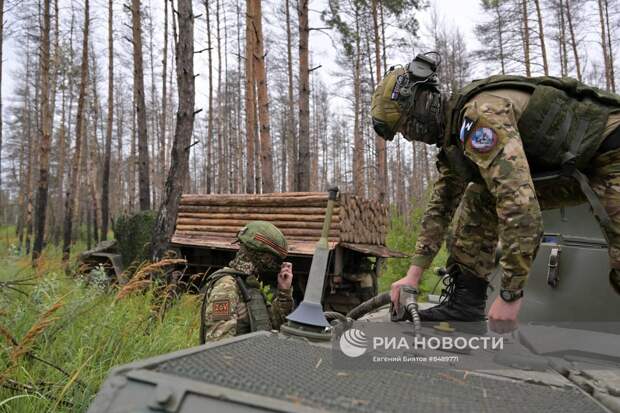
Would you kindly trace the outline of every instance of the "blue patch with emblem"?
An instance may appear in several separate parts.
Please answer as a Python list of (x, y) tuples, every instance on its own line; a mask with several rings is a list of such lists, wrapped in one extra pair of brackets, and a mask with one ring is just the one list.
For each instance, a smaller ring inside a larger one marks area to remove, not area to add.
[(467, 137), (473, 126), (475, 122), (472, 120), (464, 116), (464, 120), (462, 126), (460, 130), (460, 138), (461, 142), (464, 142), (466, 137)]
[(496, 145), (498, 140), (497, 135), (493, 129), (485, 127), (483, 127), (475, 130), (472, 135), (471, 140), (471, 145), (474, 150), (482, 153), (490, 151)]

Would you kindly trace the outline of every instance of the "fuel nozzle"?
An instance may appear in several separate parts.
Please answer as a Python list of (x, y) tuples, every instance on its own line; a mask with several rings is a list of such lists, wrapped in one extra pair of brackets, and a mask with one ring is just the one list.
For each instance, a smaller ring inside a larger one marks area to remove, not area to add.
[(417, 297), (419, 293), (417, 288), (409, 286), (400, 286), (398, 305), (391, 304), (390, 312), (391, 316), (391, 321), (395, 322), (402, 321), (411, 321), (413, 324), (415, 336), (419, 336), (421, 329), (421, 321), (418, 312), (418, 308)]

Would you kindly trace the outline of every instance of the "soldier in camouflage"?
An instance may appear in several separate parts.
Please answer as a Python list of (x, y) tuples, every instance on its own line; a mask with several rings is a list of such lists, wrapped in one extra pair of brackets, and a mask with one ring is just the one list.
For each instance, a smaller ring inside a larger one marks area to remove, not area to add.
[[(262, 221), (252, 221), (242, 228), (237, 237), (240, 244), (239, 251), (227, 267), (217, 271), (208, 277), (201, 312), (201, 343), (215, 341), (255, 331), (278, 329), (285, 321), (285, 317), (293, 310), (292, 285), (293, 276), (291, 264), (283, 261), (287, 254), (287, 242), (279, 229), (270, 223)], [(277, 273), (277, 292), (269, 304), (261, 289), (261, 276)]]
[[(494, 258), (498, 241), (503, 253), (499, 263), (503, 272), (500, 295), (490, 308), (488, 315), (491, 328), (500, 331), (514, 328), (521, 305), (524, 287), (542, 236), (541, 208), (555, 208), (583, 202), (585, 193), (593, 206), (598, 202), (605, 218), (598, 216), (609, 243), (611, 285), (620, 294), (620, 101), (620, 97), (588, 86), (569, 78), (498, 76), (476, 81), (454, 94), (447, 103), (441, 97), (438, 86), (435, 62), (427, 56), (419, 56), (409, 65), (391, 70), (377, 87), (372, 100), (372, 118), (375, 131), (389, 141), (398, 131), (407, 139), (438, 145), (440, 149), (437, 161), (438, 175), (422, 221), (411, 266), (406, 276), (392, 285), (392, 300), (397, 302), (399, 286), (416, 284), (439, 250), (450, 225), (453, 232), (448, 245), (450, 277), (440, 305), (420, 312), (422, 320), (434, 321), (443, 320), (480, 321), (485, 319), (487, 280), (495, 266)], [(549, 173), (563, 171), (553, 179), (534, 186), (533, 175)]]

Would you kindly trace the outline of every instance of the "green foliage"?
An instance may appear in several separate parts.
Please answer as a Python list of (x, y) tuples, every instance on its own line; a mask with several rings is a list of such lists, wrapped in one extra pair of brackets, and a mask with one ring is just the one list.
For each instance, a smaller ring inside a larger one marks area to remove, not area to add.
[(115, 237), (118, 242), (118, 249), (123, 258), (123, 264), (126, 267), (135, 262), (141, 262), (148, 259), (149, 248), (156, 219), (156, 213), (153, 211), (141, 211), (131, 215), (123, 215), (117, 218), (113, 224), (113, 229)]
[[(6, 289), (0, 290), (0, 327), (21, 343), (26, 334), (42, 315), (56, 303), (62, 304), (53, 315), (52, 322), (32, 341), (32, 354), (63, 369), (66, 374), (28, 355), (23, 355), (12, 369), (9, 356), (16, 347), (5, 337), (0, 335), (0, 377), (5, 375), (4, 387), (0, 387), (0, 413), (7, 412), (82, 412), (86, 410), (111, 368), (135, 360), (190, 347), (198, 343), (199, 316), (199, 303), (197, 295), (184, 295), (167, 312), (165, 318), (153, 317), (154, 290), (132, 295), (117, 301), (113, 292), (66, 277), (61, 266), (61, 250), (51, 247), (45, 250), (38, 269), (32, 269), (29, 256), (17, 257), (11, 255), (7, 247), (16, 240), (0, 238), (0, 282), (30, 279), (28, 285), (16, 286), (26, 294)], [(28, 386), (10, 390), (6, 387)]]
[(259, 281), (260, 290), (265, 298), (267, 303), (269, 304), (272, 302), (273, 298), (273, 292), (269, 284), (264, 283), (261, 281)]
[[(413, 210), (409, 218), (409, 224), (405, 221), (404, 217), (394, 215), (391, 222), (390, 229), (387, 238), (387, 246), (392, 249), (413, 255), (422, 216), (424, 210), (420, 207)], [(398, 259), (393, 258), (388, 260), (387, 268), (379, 279), (379, 291), (388, 291), (392, 283), (405, 276), (410, 264), (410, 258)], [(423, 296), (430, 293), (440, 279), (435, 272), (435, 268), (444, 266), (447, 259), (447, 251), (443, 247), (434, 260), (431, 266), (425, 271), (419, 287)]]

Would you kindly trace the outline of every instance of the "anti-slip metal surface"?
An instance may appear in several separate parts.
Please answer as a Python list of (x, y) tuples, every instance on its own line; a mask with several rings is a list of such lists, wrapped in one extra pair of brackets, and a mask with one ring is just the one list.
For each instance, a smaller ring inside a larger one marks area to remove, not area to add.
[(605, 411), (598, 404), (574, 387), (562, 388), (482, 376), (444, 369), (429, 369), (391, 370), (385, 366), (372, 370), (340, 371), (333, 367), (331, 350), (298, 340), (284, 339), (275, 335), (259, 335), (185, 356), (170, 359), (152, 367), (153, 371), (232, 389), (322, 410), (349, 412), (392, 412), (396, 411), (457, 412), (489, 411), (498, 412), (533, 411), (556, 412), (590, 412)]

